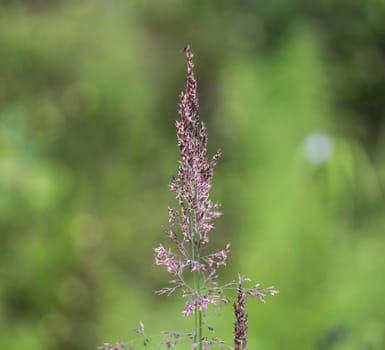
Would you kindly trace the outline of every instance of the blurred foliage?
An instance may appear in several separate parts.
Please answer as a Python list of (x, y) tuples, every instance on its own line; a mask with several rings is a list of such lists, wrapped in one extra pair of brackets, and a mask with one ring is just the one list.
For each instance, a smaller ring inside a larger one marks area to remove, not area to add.
[[(221, 202), (224, 214), (211, 238), (213, 248), (231, 241), (232, 255), (222, 280), (232, 279), (239, 271), (262, 283), (276, 285), (281, 293), (265, 305), (248, 301), (250, 349), (383, 349), (385, 345), (385, 310), (382, 300), (385, 290), (384, 232), (385, 114), (385, 4), (381, 1), (271, 1), (91, 0), (7, 0), (0, 3), (0, 279), (0, 343), (6, 349), (95, 349), (101, 342), (131, 339), (131, 330), (142, 320), (151, 334), (166, 329), (189, 329), (189, 322), (180, 315), (182, 299), (155, 296), (153, 291), (164, 285), (169, 277), (153, 265), (152, 249), (159, 241), (166, 242), (161, 228), (167, 225), (167, 208), (174, 200), (168, 189), (169, 180), (176, 171), (178, 155), (174, 127), (179, 92), (184, 88), (185, 60), (177, 51), (189, 42), (195, 52), (202, 116), (208, 125), (210, 152), (222, 147), (224, 154), (214, 177), (213, 197)], [(219, 336), (231, 342), (232, 324), (231, 306), (210, 315), (209, 320)]]

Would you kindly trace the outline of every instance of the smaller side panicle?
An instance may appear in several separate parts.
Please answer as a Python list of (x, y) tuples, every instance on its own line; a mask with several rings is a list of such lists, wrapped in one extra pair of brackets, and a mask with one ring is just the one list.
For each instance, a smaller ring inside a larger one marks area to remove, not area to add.
[(248, 316), (245, 312), (245, 305), (246, 293), (245, 293), (242, 285), (243, 281), (242, 277), (239, 275), (238, 279), (237, 300), (233, 305), (234, 313), (236, 319), (234, 323), (234, 350), (247, 350), (247, 338), (248, 320)]

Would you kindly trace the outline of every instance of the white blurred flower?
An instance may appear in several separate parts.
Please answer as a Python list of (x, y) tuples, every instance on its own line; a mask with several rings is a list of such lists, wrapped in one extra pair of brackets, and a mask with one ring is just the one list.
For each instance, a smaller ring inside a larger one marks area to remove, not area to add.
[(321, 132), (313, 132), (304, 140), (303, 147), (304, 156), (307, 161), (311, 163), (319, 165), (327, 161), (331, 156), (333, 152), (334, 146), (332, 138), (328, 134)]

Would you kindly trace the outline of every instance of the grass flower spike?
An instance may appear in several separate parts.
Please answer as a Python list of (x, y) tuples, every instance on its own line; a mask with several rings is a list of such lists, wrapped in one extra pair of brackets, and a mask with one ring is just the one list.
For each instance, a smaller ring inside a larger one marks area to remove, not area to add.
[[(215, 347), (220, 349), (247, 350), (247, 336), (248, 318), (245, 312), (245, 302), (247, 297), (255, 297), (264, 302), (267, 295), (274, 295), (278, 292), (272, 287), (263, 288), (258, 283), (247, 289), (243, 283), (251, 281), (246, 277), (238, 276), (238, 281), (234, 280), (220, 286), (218, 282), (218, 269), (225, 266), (230, 249), (229, 243), (223, 249), (209, 249), (209, 233), (214, 227), (214, 221), (222, 215), (219, 203), (214, 203), (210, 197), (214, 169), (221, 154), (219, 150), (209, 159), (207, 155), (207, 133), (205, 124), (200, 120), (200, 112), (196, 80), (194, 74), (193, 54), (189, 46), (183, 49), (187, 59), (187, 81), (185, 89), (180, 95), (179, 106), (179, 118), (176, 122), (176, 131), (180, 157), (177, 175), (171, 179), (170, 189), (175, 195), (179, 208), (168, 207), (169, 227), (164, 231), (172, 243), (171, 249), (161, 244), (154, 249), (156, 265), (164, 267), (171, 276), (168, 286), (157, 291), (156, 294), (169, 296), (179, 293), (186, 300), (181, 312), (184, 317), (193, 316), (194, 320), (192, 330), (188, 332), (161, 332), (162, 340), (157, 343), (157, 349), (171, 349), (187, 340), (190, 349), (205, 350)], [(209, 337), (205, 335), (206, 328), (211, 333), (214, 329), (205, 323), (208, 307), (228, 303), (225, 292), (230, 289), (237, 290), (237, 300), (233, 306), (235, 315), (234, 330), (234, 347), (227, 345), (217, 337)], [(133, 330), (140, 340), (131, 340), (128, 344), (131, 350), (134, 343), (141, 342), (144, 347), (149, 347), (150, 337), (145, 334), (144, 325), (140, 321), (140, 327)], [(98, 349), (104, 350), (122, 350), (126, 345), (120, 342), (115, 344), (106, 343)]]
[[(226, 260), (229, 253), (230, 244), (221, 250), (208, 251), (209, 233), (214, 227), (214, 220), (221, 216), (219, 203), (213, 203), (210, 198), (211, 182), (216, 164), (221, 155), (219, 149), (210, 160), (207, 156), (207, 133), (205, 124), (200, 120), (200, 111), (197, 90), (197, 82), (194, 75), (193, 53), (188, 45), (183, 51), (187, 58), (187, 81), (185, 91), (180, 94), (179, 109), (179, 118), (176, 122), (177, 137), (180, 156), (178, 174), (171, 180), (170, 189), (175, 195), (179, 205), (179, 209), (169, 207), (169, 220), (170, 228), (166, 229), (166, 234), (174, 244), (177, 254), (160, 244), (155, 250), (155, 261), (157, 265), (164, 266), (173, 277), (170, 282), (172, 286), (161, 289), (156, 293), (170, 296), (179, 289), (187, 300), (181, 314), (185, 316), (194, 315), (194, 337), (192, 347), (201, 350), (215, 344), (203, 336), (203, 319), (209, 305), (216, 305), (220, 303), (227, 303), (228, 299), (223, 294), (225, 289), (238, 289), (238, 301), (235, 308), (238, 327), (235, 333), (245, 350), (246, 342), (246, 334), (242, 335), (241, 329), (246, 333), (247, 323), (242, 312), (246, 295), (257, 297), (263, 302), (266, 294), (274, 295), (276, 291), (271, 287), (265, 289), (256, 285), (243, 292), (242, 282), (249, 280), (239, 277), (239, 283), (233, 281), (223, 286), (218, 286), (217, 280), (218, 276), (217, 271), (219, 267), (226, 265)], [(189, 279), (188, 274), (193, 275)]]
[(246, 295), (243, 289), (243, 284), (242, 286), (243, 281), (240, 275), (239, 277), (238, 286), (237, 301), (233, 305), (234, 313), (236, 319), (234, 323), (234, 350), (247, 350), (247, 338), (248, 320), (248, 316), (245, 312), (245, 305)]
[[(161, 245), (155, 249), (155, 261), (157, 265), (165, 266), (170, 273), (177, 278), (170, 281), (174, 287), (161, 289), (158, 293), (170, 295), (174, 293), (176, 289), (182, 289), (182, 295), (189, 298), (182, 312), (184, 316), (195, 314), (196, 333), (195, 340), (202, 345), (202, 315), (206, 310), (209, 304), (215, 304), (228, 301), (215, 293), (217, 270), (220, 266), (225, 265), (229, 247), (208, 254), (205, 249), (209, 241), (209, 233), (214, 227), (213, 221), (222, 215), (219, 211), (219, 204), (212, 202), (210, 198), (211, 180), (213, 176), (214, 168), (222, 152), (217, 151), (211, 160), (207, 160), (207, 134), (205, 124), (200, 120), (197, 90), (197, 82), (194, 76), (193, 54), (189, 46), (183, 49), (187, 58), (187, 81), (185, 91), (180, 94), (179, 111), (180, 118), (176, 121), (177, 137), (180, 154), (179, 168), (177, 176), (172, 179), (170, 186), (171, 191), (175, 193), (180, 209), (169, 208), (169, 221), (170, 227), (166, 232), (175, 245), (179, 254), (174, 254), (171, 250), (167, 250)], [(192, 272), (192, 286), (186, 282), (185, 272)]]

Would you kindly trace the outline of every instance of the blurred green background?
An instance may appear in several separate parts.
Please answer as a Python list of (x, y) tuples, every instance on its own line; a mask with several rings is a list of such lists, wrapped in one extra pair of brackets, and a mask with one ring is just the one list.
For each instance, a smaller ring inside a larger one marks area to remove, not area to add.
[[(211, 236), (213, 249), (231, 241), (232, 250), (227, 269), (222, 271), (223, 282), (234, 278), (240, 272), (265, 285), (274, 284), (281, 293), (264, 304), (249, 299), (249, 349), (335, 349), (370, 350), (385, 349), (385, 232), (385, 132), (385, 5), (384, 1), (326, 0), (311, 2), (300, 0), (184, 0), (2, 0), (0, 6), (0, 344), (3, 349), (58, 350), (94, 349), (105, 341), (128, 340), (141, 319), (149, 334), (172, 329), (190, 330), (192, 320), (181, 317), (182, 298), (155, 296), (154, 291), (166, 285), (169, 276), (153, 264), (153, 249), (159, 242), (168, 243), (161, 229), (168, 223), (167, 206), (175, 203), (167, 185), (177, 170), (178, 153), (174, 128), (179, 93), (185, 85), (185, 58), (178, 50), (189, 43), (195, 54), (202, 117), (208, 124), (210, 154), (220, 147), (224, 152), (214, 175), (213, 199), (221, 202), (224, 214)], [(210, 313), (208, 322), (216, 328), (216, 334), (232, 343), (232, 306)]]

